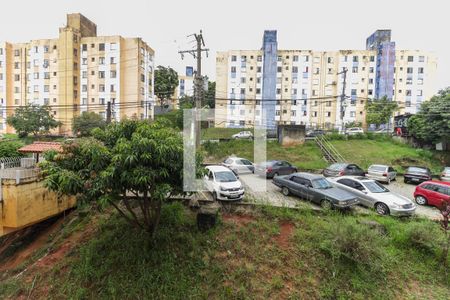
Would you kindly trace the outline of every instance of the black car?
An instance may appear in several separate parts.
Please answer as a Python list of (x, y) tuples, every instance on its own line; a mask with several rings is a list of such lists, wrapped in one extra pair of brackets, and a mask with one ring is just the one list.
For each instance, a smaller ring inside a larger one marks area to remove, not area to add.
[(286, 196), (290, 194), (293, 194), (307, 200), (318, 204), (325, 208), (331, 208), (335, 207), (340, 208), (348, 208), (359, 203), (356, 197), (350, 193), (346, 191), (333, 186), (327, 179), (322, 176), (308, 173), (295, 173), (291, 175), (276, 177), (272, 180), (274, 184), (281, 188), (282, 193)]
[(414, 166), (409, 166), (404, 175), (404, 183), (414, 182), (417, 183), (421, 183), (430, 180), (432, 180), (432, 175), (430, 170), (426, 167)]
[(296, 167), (289, 163), (290, 162), (279, 160), (272, 160), (257, 165), (255, 168), (255, 173), (259, 175), (265, 176), (267, 178), (273, 178), (282, 175), (286, 175), (294, 173), (298, 171)]
[(306, 132), (306, 137), (314, 137), (322, 135), (326, 134), (325, 133), (325, 131), (320, 129), (315, 129), (317, 130), (310, 130)]
[(335, 177), (347, 175), (348, 176), (365, 176), (365, 171), (355, 164), (347, 163), (335, 163), (330, 166), (323, 171), (323, 175), (326, 177)]

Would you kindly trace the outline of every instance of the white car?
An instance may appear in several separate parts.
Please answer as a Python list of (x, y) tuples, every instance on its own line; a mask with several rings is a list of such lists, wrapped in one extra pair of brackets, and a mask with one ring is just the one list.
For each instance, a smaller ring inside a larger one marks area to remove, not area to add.
[(385, 165), (371, 165), (368, 169), (366, 176), (367, 177), (371, 179), (376, 180), (380, 182), (384, 182), (388, 184), (392, 181), (397, 179), (396, 178), (397, 173), (392, 167)]
[(445, 167), (440, 176), (440, 180), (443, 181), (450, 182), (450, 167)]
[(365, 177), (341, 176), (343, 177), (331, 178), (326, 178), (335, 186), (351, 193), (357, 197), (361, 205), (371, 208), (374, 208), (378, 214), (383, 215), (404, 216), (409, 216), (414, 215), (416, 207), (414, 203), (409, 199), (403, 196), (391, 192), (385, 187), (376, 181)]
[(255, 169), (254, 164), (250, 161), (244, 158), (236, 157), (229, 157), (223, 161), (222, 165), (223, 165), (232, 170), (235, 174), (246, 173), (254, 173)]
[(236, 175), (231, 170), (224, 166), (215, 165), (206, 167), (207, 173), (204, 178), (205, 187), (208, 191), (212, 193), (214, 201), (219, 200), (223, 201), (238, 200), (242, 200), (245, 192), (242, 184)]
[(253, 135), (251, 131), (242, 131), (236, 134), (232, 135), (232, 138), (237, 139), (253, 139)]
[(362, 128), (356, 127), (351, 127), (353, 128), (349, 128), (346, 130), (346, 134), (349, 135), (364, 134), (364, 132)]

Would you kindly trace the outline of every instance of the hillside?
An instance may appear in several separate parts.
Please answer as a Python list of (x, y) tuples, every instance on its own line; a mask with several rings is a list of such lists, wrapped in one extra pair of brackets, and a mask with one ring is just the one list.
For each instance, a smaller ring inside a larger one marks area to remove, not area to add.
[[(147, 235), (131, 228), (125, 221), (114, 214), (100, 213), (85, 216), (73, 213), (54, 229), (45, 243), (19, 265), (2, 273), (0, 281), (0, 298), (61, 299), (67, 298), (80, 299), (317, 299), (331, 298), (362, 299), (450, 299), (450, 278), (446, 277), (439, 259), (440, 253), (438, 244), (441, 234), (436, 223), (420, 219), (400, 220), (372, 215), (356, 216), (329, 212), (323, 214), (307, 210), (297, 211), (283, 209), (265, 208), (239, 215), (223, 214), (217, 228), (205, 233), (199, 232), (196, 228), (194, 215), (178, 203), (164, 206), (161, 227), (154, 242), (150, 242)], [(373, 219), (381, 224), (375, 228), (363, 223)], [(8, 263), (8, 258), (3, 258), (2, 264)]]

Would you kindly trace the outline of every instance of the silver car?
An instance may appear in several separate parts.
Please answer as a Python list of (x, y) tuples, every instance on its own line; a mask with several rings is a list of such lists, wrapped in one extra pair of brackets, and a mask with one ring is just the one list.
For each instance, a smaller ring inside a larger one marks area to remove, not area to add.
[(440, 180), (443, 181), (450, 182), (450, 167), (445, 167), (440, 176)]
[(360, 204), (367, 207), (375, 209), (378, 214), (382, 215), (405, 216), (409, 216), (414, 215), (416, 207), (414, 203), (409, 199), (403, 196), (391, 192), (385, 187), (376, 181), (362, 177), (342, 176), (344, 177), (332, 178), (328, 178), (336, 187), (341, 188), (349, 192), (358, 197)]
[(255, 169), (254, 164), (250, 161), (244, 158), (236, 157), (229, 157), (223, 161), (222, 164), (223, 166), (227, 167), (232, 170), (235, 174), (248, 173), (254, 173)]
[(397, 172), (392, 167), (385, 165), (371, 165), (368, 169), (366, 176), (371, 179), (381, 182), (384, 182), (389, 184), (390, 182), (396, 180), (396, 178)]

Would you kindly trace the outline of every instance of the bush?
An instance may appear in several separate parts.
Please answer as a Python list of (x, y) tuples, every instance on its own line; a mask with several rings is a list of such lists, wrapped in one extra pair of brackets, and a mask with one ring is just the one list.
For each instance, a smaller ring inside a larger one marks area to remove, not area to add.
[(333, 260), (343, 266), (349, 263), (358, 268), (362, 268), (370, 271), (379, 272), (383, 270), (383, 261), (384, 257), (383, 250), (384, 238), (376, 230), (364, 225), (352, 223), (345, 221), (340, 224), (335, 224), (330, 227), (330, 234), (327, 239), (322, 242), (321, 247)]
[(423, 223), (413, 223), (406, 227), (403, 235), (399, 236), (397, 240), (401, 246), (408, 248), (412, 247), (419, 250), (429, 252), (434, 252), (438, 250), (441, 242), (440, 240), (441, 234), (437, 228), (437, 226), (432, 226), (435, 224)]
[(21, 157), (24, 155), (23, 154), (17, 151), (17, 150), (25, 145), (23, 142), (19, 141), (2, 141), (0, 144), (0, 158), (3, 157)]

